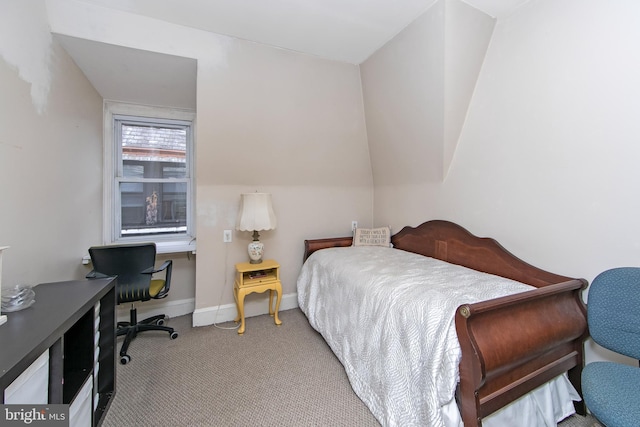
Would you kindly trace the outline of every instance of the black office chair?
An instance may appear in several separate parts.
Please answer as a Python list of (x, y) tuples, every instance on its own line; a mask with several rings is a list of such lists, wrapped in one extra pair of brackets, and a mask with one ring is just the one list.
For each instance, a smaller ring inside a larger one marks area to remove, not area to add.
[[(117, 336), (126, 335), (120, 351), (120, 364), (127, 364), (132, 358), (126, 353), (132, 340), (136, 337), (138, 332), (152, 330), (169, 332), (171, 339), (176, 339), (178, 335), (173, 328), (164, 326), (167, 316), (163, 315), (157, 315), (138, 322), (134, 302), (165, 298), (169, 292), (170, 286), (172, 266), (172, 260), (165, 261), (159, 268), (155, 270), (156, 247), (154, 243), (144, 243), (140, 244), (100, 246), (90, 248), (89, 252), (94, 269), (88, 274), (87, 278), (111, 277), (117, 276), (116, 292), (118, 304), (131, 302), (130, 317), (130, 322), (118, 322)], [(153, 279), (152, 274), (164, 271), (164, 279)]]

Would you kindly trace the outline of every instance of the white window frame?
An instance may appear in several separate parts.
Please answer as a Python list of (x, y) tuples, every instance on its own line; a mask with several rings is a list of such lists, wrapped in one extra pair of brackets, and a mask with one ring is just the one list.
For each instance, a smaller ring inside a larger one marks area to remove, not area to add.
[[(195, 215), (195, 126), (196, 113), (191, 110), (131, 104), (108, 101), (104, 101), (103, 188), (103, 240), (105, 244), (144, 242), (152, 241), (156, 243), (158, 253), (195, 252), (196, 248)], [(118, 170), (120, 162), (120, 147), (115, 128), (115, 119), (119, 116), (128, 116), (162, 123), (163, 119), (186, 121), (191, 123), (186, 157), (189, 181), (187, 195), (187, 231), (176, 235), (140, 236), (120, 236), (120, 209), (118, 187)]]

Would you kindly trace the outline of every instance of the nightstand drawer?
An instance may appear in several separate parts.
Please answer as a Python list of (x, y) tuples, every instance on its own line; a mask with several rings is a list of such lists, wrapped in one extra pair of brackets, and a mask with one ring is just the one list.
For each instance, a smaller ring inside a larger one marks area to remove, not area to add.
[(279, 279), (279, 264), (272, 260), (266, 260), (259, 264), (243, 263), (236, 264), (236, 276), (235, 281), (237, 286), (241, 288), (261, 285), (281, 280)]
[(276, 269), (269, 269), (267, 270), (261, 270), (249, 272), (245, 272), (241, 273), (243, 277), (241, 282), (239, 282), (239, 286), (245, 287), (248, 286), (253, 286), (261, 284), (267, 283), (278, 280), (278, 275)]

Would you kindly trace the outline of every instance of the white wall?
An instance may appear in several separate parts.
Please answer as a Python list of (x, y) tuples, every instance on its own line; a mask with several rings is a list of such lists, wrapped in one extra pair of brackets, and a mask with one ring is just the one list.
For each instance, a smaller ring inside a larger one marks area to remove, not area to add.
[[(498, 24), (462, 138), (457, 177), (450, 182), (455, 189), (445, 199), (468, 197), (471, 205), (482, 204), (486, 208), (472, 214), (471, 223), (487, 223), (486, 233), (510, 235), (510, 247), (525, 258), (553, 270), (592, 280), (600, 272), (608, 268), (640, 265), (640, 225), (638, 221), (640, 172), (635, 160), (640, 156), (638, 113), (640, 109), (640, 51), (634, 46), (640, 37), (640, 5), (633, 1), (540, 1), (530, 3), (509, 20)], [(496, 204), (489, 208), (478, 195), (490, 191)], [(593, 358), (608, 357), (608, 352), (596, 350)]]
[[(267, 256), (280, 261), (284, 294), (293, 294), (298, 271), (301, 265), (304, 239), (350, 233), (351, 220), (359, 220), (364, 226), (372, 223), (373, 190), (358, 67), (221, 36), (140, 16), (69, 0), (47, 0), (50, 24), (54, 33), (144, 50), (192, 58), (198, 60), (196, 144), (197, 259), (193, 290), (198, 324), (212, 323), (220, 305), (224, 308), (221, 321), (236, 317), (232, 292), (234, 263), (247, 261), (246, 246), (250, 239), (247, 233), (234, 233), (234, 241), (228, 245), (222, 242), (223, 229), (234, 229), (241, 192), (266, 191), (273, 193), (274, 208), (278, 219), (278, 229), (262, 233)], [(267, 312), (267, 304), (263, 294), (261, 312)], [(297, 305), (294, 295), (286, 300)]]
[(87, 272), (80, 262), (89, 245), (100, 241), (102, 188), (101, 183), (102, 146), (101, 142), (102, 100), (62, 48), (53, 41), (48, 30), (46, 11), (42, 2), (24, 2), (17, 0), (2, 1), (0, 16), (0, 144), (0, 243), (11, 247), (4, 252), (2, 287), (27, 285), (82, 278)]
[[(233, 263), (247, 261), (246, 246), (250, 240), (250, 233), (234, 232), (234, 241), (229, 249), (222, 241), (223, 229), (234, 229), (241, 192), (271, 192), (279, 228), (261, 233), (266, 249), (265, 257), (274, 258), (282, 264), (283, 293), (295, 294), (295, 284), (302, 259), (302, 240), (328, 233), (348, 235), (352, 218), (370, 224), (373, 192), (358, 68), (352, 65), (329, 61), (237, 40), (229, 42), (225, 67), (217, 67), (198, 79), (198, 151), (197, 155), (198, 215), (198, 258), (208, 257), (197, 268), (197, 310), (232, 303)], [(219, 289), (222, 278), (227, 280), (222, 295)], [(226, 263), (222, 253), (231, 252)], [(226, 276), (219, 274), (226, 268)]]
[(375, 196), (376, 224), (393, 224), (397, 227), (406, 225), (416, 217), (421, 218), (422, 204), (430, 202), (418, 194), (407, 193), (409, 200), (396, 200), (395, 196), (404, 198), (404, 192), (395, 192), (396, 188), (421, 184), (441, 182), (451, 166), (468, 111), (469, 105), (494, 27), (495, 20), (487, 15), (458, 0), (440, 0), (361, 65), (361, 69), (368, 136), (376, 193), (390, 187), (388, 198)]
[[(1, 199), (0, 220), (0, 242), (11, 247), (4, 255), (3, 286), (28, 285), (65, 280), (83, 279), (92, 266), (80, 263), (91, 245), (102, 245), (102, 168), (103, 100), (50, 32), (48, 11), (44, 1), (5, 0), (0, 5), (0, 178)], [(194, 310), (195, 264), (184, 254), (174, 254), (173, 286), (169, 297), (158, 304), (154, 302), (142, 305), (140, 314), (159, 309), (158, 305), (170, 306), (170, 314)], [(122, 315), (128, 316), (128, 307), (124, 307)], [(161, 255), (159, 262), (167, 258)]]
[[(440, 180), (443, 172), (442, 168), (444, 124), (444, 6), (442, 2), (438, 2), (414, 22), (361, 65), (363, 93), (367, 123), (367, 132), (375, 187), (390, 185), (403, 185)], [(386, 224), (386, 217), (376, 216), (377, 225)]]
[[(416, 225), (428, 219), (441, 218), (458, 222), (476, 235), (494, 237), (513, 253), (533, 264), (558, 273), (592, 280), (600, 271), (619, 266), (640, 265), (640, 197), (640, 179), (638, 135), (640, 131), (640, 50), (635, 46), (640, 38), (640, 3), (630, 0), (605, 1), (589, 0), (538, 0), (525, 5), (509, 18), (497, 21), (449, 172), (443, 181), (376, 184), (374, 218), (379, 223)], [(406, 156), (423, 151), (422, 142), (402, 146)], [(606, 351), (589, 347), (587, 359), (611, 357)], [(392, 133), (384, 138), (391, 145), (398, 135)]]
[(444, 117), (443, 162), (441, 179), (446, 177), (453, 160), (457, 146), (467, 115), (470, 101), (474, 92), (478, 75), (482, 67), (492, 35), (496, 20), (461, 1), (454, 0), (445, 2), (444, 55)]

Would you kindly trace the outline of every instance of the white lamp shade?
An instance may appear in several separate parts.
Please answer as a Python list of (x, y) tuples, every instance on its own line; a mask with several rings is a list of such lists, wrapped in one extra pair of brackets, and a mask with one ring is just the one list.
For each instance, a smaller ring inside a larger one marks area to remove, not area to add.
[(258, 231), (275, 229), (277, 224), (275, 214), (273, 210), (271, 199), (271, 194), (267, 193), (247, 193), (241, 195), (241, 200), (239, 213), (236, 225), (236, 229), (240, 231)]

